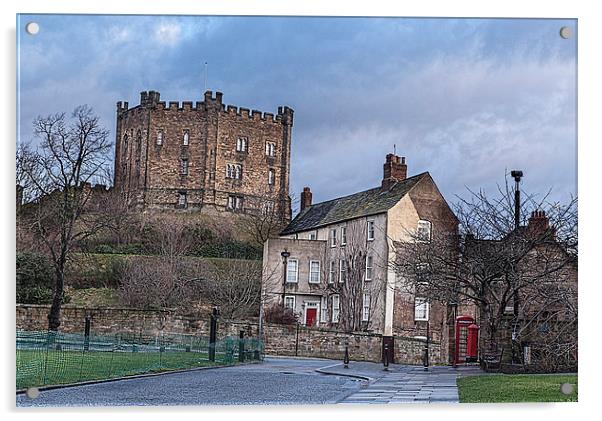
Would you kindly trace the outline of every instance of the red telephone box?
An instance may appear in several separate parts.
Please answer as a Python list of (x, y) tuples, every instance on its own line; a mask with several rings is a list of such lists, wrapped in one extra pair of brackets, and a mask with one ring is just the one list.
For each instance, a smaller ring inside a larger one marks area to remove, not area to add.
[(474, 319), (469, 316), (456, 316), (455, 333), (455, 353), (454, 358), (456, 364), (470, 362), (467, 360), (468, 334), (468, 327), (474, 324)]
[(476, 362), (478, 359), (478, 335), (479, 327), (473, 323), (467, 327), (468, 332), (467, 339), (466, 355), (465, 360), (467, 362)]

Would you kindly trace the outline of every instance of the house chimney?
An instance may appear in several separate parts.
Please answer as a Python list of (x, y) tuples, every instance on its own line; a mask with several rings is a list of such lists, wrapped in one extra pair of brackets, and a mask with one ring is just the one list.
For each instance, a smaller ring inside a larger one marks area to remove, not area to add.
[(300, 206), (300, 211), (302, 211), (306, 208), (310, 207), (312, 203), (312, 194), (309, 187), (304, 187), (300, 198), (301, 203)]
[(407, 177), (407, 166), (405, 162), (405, 157), (400, 157), (394, 154), (386, 154), (386, 160), (384, 165), (383, 178), (381, 186), (381, 191), (386, 191), (390, 189), (396, 182), (405, 180)]
[(532, 235), (536, 237), (541, 237), (548, 233), (554, 237), (554, 230), (550, 228), (549, 219), (546, 215), (544, 210), (536, 210), (532, 212), (530, 217), (528, 221), (528, 232)]

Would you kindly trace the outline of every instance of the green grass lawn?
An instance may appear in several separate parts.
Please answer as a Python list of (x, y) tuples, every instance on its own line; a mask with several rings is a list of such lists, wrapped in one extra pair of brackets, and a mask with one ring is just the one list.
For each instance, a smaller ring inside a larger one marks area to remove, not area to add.
[(216, 356), (217, 363), (209, 363), (207, 353), (191, 352), (96, 352), (66, 351), (53, 351), (17, 350), (17, 390), (33, 386), (64, 384), (84, 381), (105, 379), (145, 373), (208, 366), (226, 362), (221, 354)]
[[(460, 402), (465, 403), (486, 403), (509, 402), (577, 402), (577, 375), (501, 375), (485, 375), (464, 377), (457, 380)], [(573, 385), (573, 394), (565, 395), (559, 390), (562, 383), (569, 383)]]

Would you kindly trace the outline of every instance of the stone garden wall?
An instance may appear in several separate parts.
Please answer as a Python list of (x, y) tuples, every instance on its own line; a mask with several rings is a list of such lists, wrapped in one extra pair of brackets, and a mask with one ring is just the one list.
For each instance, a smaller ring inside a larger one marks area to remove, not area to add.
[[(60, 330), (66, 333), (84, 333), (85, 316), (91, 317), (91, 333), (95, 335), (138, 334), (146, 336), (154, 336), (158, 334), (182, 334), (209, 335), (209, 317), (205, 315), (182, 315), (170, 310), (141, 310), (121, 308), (83, 308), (66, 305), (62, 309), (62, 322)], [(312, 357), (342, 360), (347, 342), (351, 360), (381, 361), (382, 335), (360, 332), (349, 334), (338, 331), (310, 328), (298, 325), (287, 325), (265, 324), (264, 329), (265, 352), (269, 355)], [(47, 315), (50, 307), (46, 305), (16, 305), (16, 327), (20, 330), (29, 330), (42, 331), (47, 329)], [(394, 341), (395, 362), (406, 364), (422, 364), (425, 346), (425, 340), (395, 336)], [(219, 320), (218, 337), (237, 336), (242, 329), (248, 337), (257, 337), (259, 328), (257, 321), (245, 321)], [(448, 362), (442, 356), (440, 342), (432, 341), (430, 345), (430, 360), (431, 364)]]

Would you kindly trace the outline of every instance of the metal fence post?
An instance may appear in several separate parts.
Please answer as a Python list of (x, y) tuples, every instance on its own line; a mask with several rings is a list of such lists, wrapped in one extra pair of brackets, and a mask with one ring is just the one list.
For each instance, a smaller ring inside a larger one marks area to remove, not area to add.
[(90, 315), (86, 315), (85, 318), (84, 342), (84, 351), (89, 351), (90, 335), (91, 322), (91, 318)]
[(217, 331), (217, 325), (218, 311), (217, 307), (214, 307), (212, 313), (210, 321), (210, 327), (209, 350), (209, 361), (215, 362), (216, 343)]
[(239, 362), (244, 362), (244, 351), (245, 353), (244, 344), (244, 330), (240, 330), (239, 335), (239, 347), (238, 345), (239, 351), (238, 349), (239, 355)]

